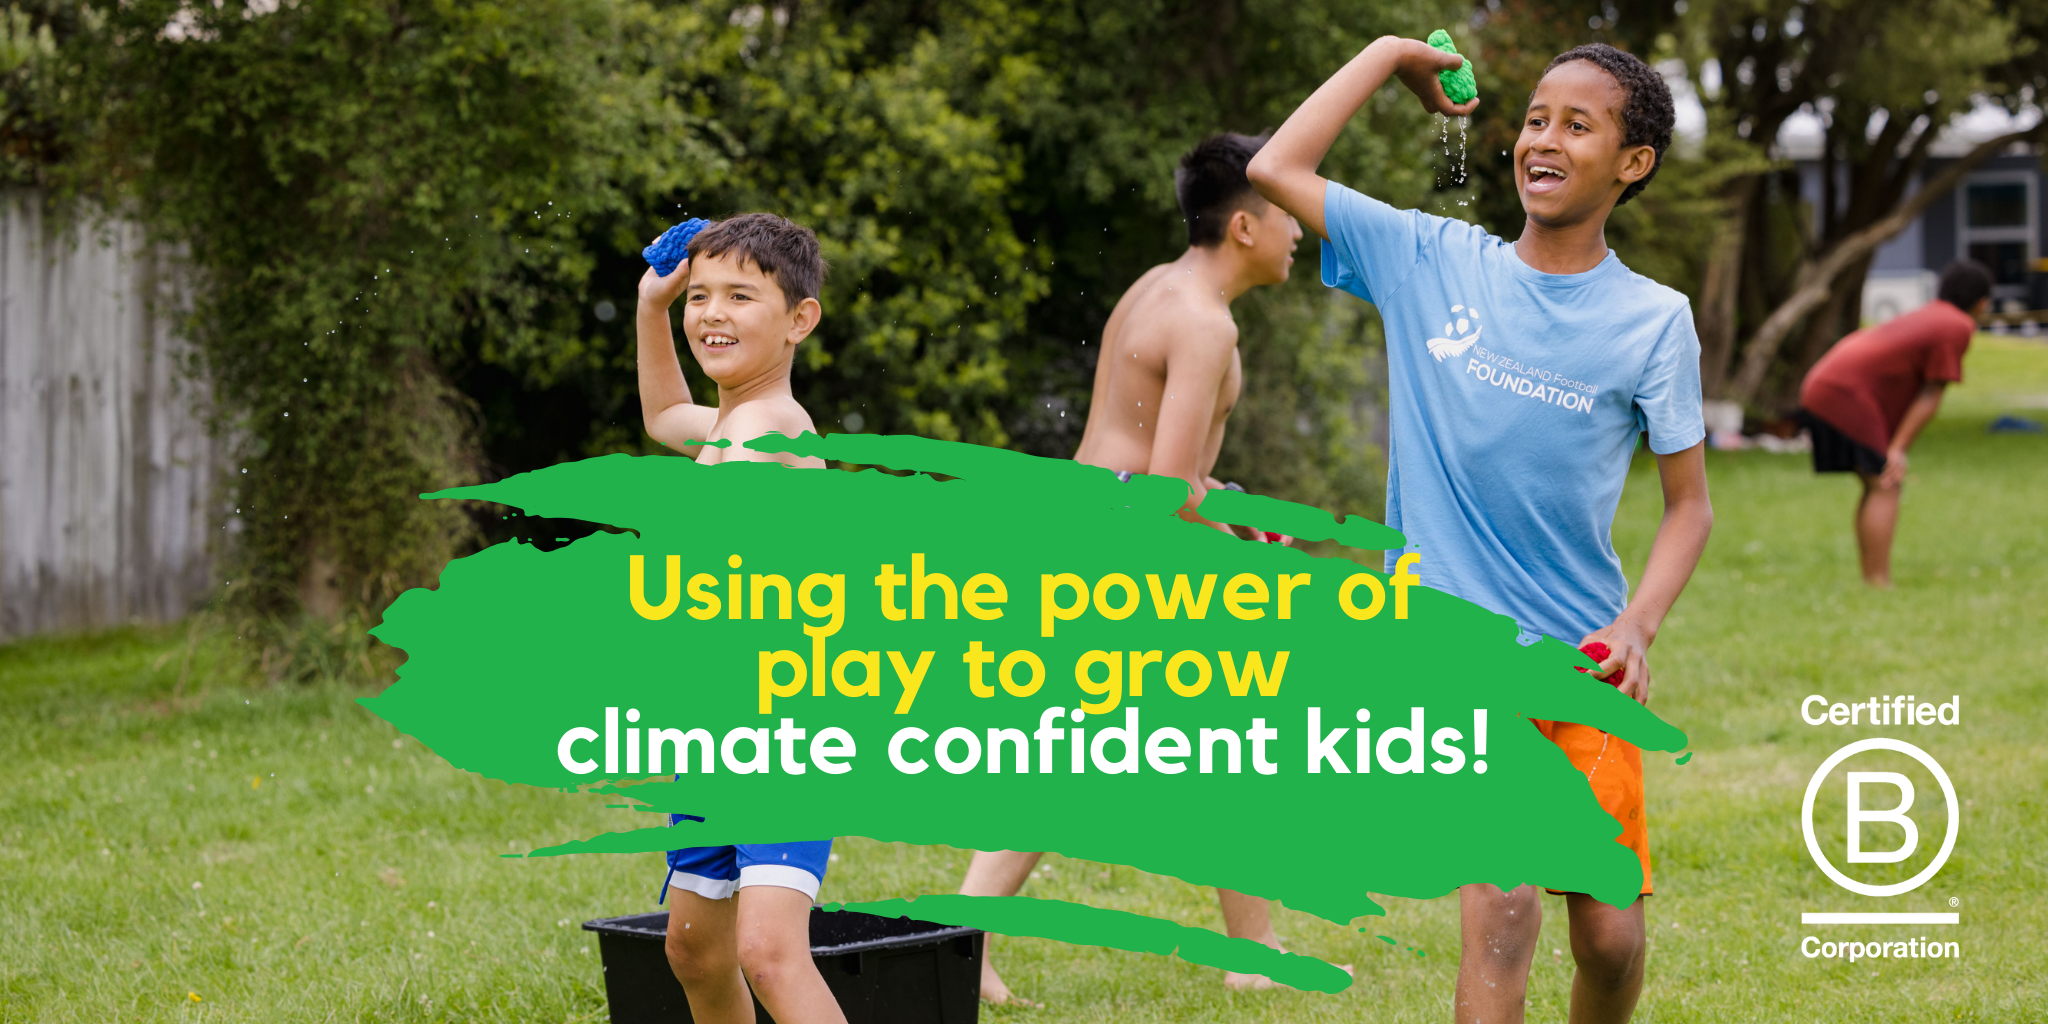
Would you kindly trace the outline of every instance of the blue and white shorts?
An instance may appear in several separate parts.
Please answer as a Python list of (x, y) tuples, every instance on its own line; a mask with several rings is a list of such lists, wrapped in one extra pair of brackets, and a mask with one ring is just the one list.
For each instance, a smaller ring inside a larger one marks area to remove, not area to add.
[(668, 887), (685, 890), (709, 899), (720, 900), (728, 898), (739, 888), (767, 885), (798, 890), (815, 901), (826, 873), (832, 840), (819, 841), (699, 847), (669, 851), (666, 856), (670, 871)]

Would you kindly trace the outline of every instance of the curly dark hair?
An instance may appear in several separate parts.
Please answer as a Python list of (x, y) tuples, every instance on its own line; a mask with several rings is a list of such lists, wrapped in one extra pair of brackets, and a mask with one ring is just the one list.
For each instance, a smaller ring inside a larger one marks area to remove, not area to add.
[(1966, 311), (1991, 294), (1994, 283), (1993, 273), (1984, 264), (1973, 259), (1964, 258), (1953, 261), (1944, 268), (1940, 275), (1936, 297)]
[(1616, 202), (1616, 207), (1626, 203), (1643, 190), (1656, 174), (1671, 143), (1675, 118), (1674, 100), (1662, 76), (1634, 55), (1603, 43), (1593, 43), (1575, 47), (1555, 57), (1545, 68), (1544, 75), (1570, 61), (1586, 61), (1610, 74), (1626, 95), (1619, 115), (1624, 128), (1623, 147), (1647, 145), (1654, 147), (1656, 158), (1650, 173), (1627, 187)]

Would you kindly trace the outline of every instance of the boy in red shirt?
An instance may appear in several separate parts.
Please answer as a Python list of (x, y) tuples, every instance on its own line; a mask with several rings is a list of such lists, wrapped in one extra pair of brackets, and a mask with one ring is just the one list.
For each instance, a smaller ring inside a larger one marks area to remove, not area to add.
[(1961, 360), (1990, 305), (1991, 274), (1982, 264), (1966, 259), (1951, 263), (1941, 275), (1936, 299), (1920, 309), (1842, 338), (1809, 372), (1801, 387), (1802, 418), (1810, 431), (1815, 472), (1855, 472), (1863, 485), (1854, 520), (1863, 577), (1867, 585), (1890, 587), (1890, 555), (1910, 446), (1939, 408), (1946, 384), (1961, 381)]

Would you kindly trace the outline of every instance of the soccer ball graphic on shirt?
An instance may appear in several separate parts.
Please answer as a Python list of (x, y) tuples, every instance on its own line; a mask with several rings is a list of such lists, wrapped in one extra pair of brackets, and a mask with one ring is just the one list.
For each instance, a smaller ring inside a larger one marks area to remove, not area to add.
[(1452, 307), (1451, 312), (1456, 319), (1445, 324), (1442, 331), (1443, 336), (1427, 339), (1426, 347), (1439, 363), (1448, 357), (1454, 358), (1462, 355), (1478, 341), (1481, 331), (1478, 311), (1459, 304)]

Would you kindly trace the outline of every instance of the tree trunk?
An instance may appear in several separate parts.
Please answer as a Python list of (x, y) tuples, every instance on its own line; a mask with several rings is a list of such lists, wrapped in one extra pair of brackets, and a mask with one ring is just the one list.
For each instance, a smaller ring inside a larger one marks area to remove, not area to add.
[(1743, 276), (1742, 260), (1751, 216), (1750, 208), (1761, 186), (1760, 175), (1743, 175), (1727, 185), (1728, 214), (1712, 241), (1702, 284), (1698, 333), (1701, 345), (1701, 377), (1706, 397), (1720, 398), (1725, 385), (1737, 335), (1738, 302)]
[(1894, 212), (1845, 238), (1818, 257), (1802, 261), (1792, 294), (1770, 313), (1744, 348), (1740, 369), (1724, 397), (1747, 404), (1755, 399), (1787, 335), (1804, 317), (1831, 298), (1834, 282), (1850, 268), (1867, 260), (1877, 247), (1909, 226), (1933, 201), (1951, 191), (1975, 166), (2015, 142), (2034, 141), (2048, 136), (2048, 120), (2032, 128), (1989, 139), (1941, 171)]
[(1809, 319), (1809, 329), (1794, 362), (1794, 373), (1802, 375), (1841, 339), (1861, 326), (1861, 298), (1863, 286), (1875, 254), (1871, 253), (1852, 264), (1835, 280), (1829, 301)]
[(1756, 403), (1761, 409), (1784, 413), (1796, 404), (1799, 390), (1805, 374), (1833, 345), (1859, 325), (1861, 283), (1874, 257), (1873, 253), (1850, 265), (1835, 279), (1827, 299), (1807, 317), (1803, 336), (1792, 357), (1778, 363), (1779, 371), (1770, 375), (1763, 393)]
[(322, 538), (305, 545), (306, 562), (299, 583), (299, 597), (301, 608), (305, 614), (324, 623), (338, 621), (344, 608), (345, 592), (342, 583), (343, 569), (334, 553), (334, 547), (330, 540)]

